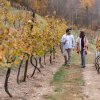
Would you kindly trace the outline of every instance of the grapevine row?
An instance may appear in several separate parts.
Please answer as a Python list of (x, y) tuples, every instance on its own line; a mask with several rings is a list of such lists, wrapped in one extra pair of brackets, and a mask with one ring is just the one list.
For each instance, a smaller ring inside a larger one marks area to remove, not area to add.
[[(5, 81), (5, 85), (4, 86), (6, 91), (11, 98), (12, 96), (8, 90), (8, 81), (12, 67), (15, 65), (19, 65), (17, 79), (18, 84), (19, 82), (19, 76), (21, 68), (23, 61), (25, 61), (25, 66), (24, 77), (23, 81), (26, 81), (27, 71), (29, 59), (31, 63), (35, 68), (31, 76), (33, 76), (36, 70), (37, 70), (40, 72), (41, 72), (39, 68), (37, 66), (37, 57), (39, 58), (39, 62), (42, 67), (41, 61), (41, 57), (45, 56), (46, 52), (50, 51), (50, 60), (51, 58), (52, 52), (54, 49), (54, 47), (60, 44), (60, 39), (66, 28), (67, 27), (65, 21), (61, 19), (57, 19), (53, 17), (49, 18), (47, 15), (45, 18), (45, 22), (41, 21), (37, 21), (39, 20), (33, 17), (33, 13), (30, 11), (28, 11), (22, 10), (16, 13), (13, 13), (11, 10), (12, 8), (10, 4), (11, 3), (6, 0), (0, 0), (0, 39), (0, 67), (4, 67), (8, 68)], [(34, 59), (36, 63), (34, 65), (33, 60)], [(50, 61), (51, 63), (51, 60)]]

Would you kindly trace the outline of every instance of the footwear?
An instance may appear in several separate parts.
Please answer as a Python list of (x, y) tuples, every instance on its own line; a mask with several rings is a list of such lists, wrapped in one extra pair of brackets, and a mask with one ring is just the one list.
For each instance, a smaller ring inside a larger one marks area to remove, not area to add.
[(63, 64), (62, 66), (67, 66), (67, 64)]
[(87, 66), (81, 66), (81, 68), (85, 68)]
[(84, 68), (86, 67), (82, 67), (80, 68)]

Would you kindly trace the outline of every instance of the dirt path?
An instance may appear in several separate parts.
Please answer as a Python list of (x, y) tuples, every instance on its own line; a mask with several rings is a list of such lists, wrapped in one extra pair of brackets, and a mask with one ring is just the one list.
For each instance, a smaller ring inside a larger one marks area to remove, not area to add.
[[(93, 64), (87, 64), (87, 66), (84, 70), (83, 68), (83, 75), (85, 82), (85, 86), (83, 87), (84, 89), (84, 100), (100, 100), (100, 75), (98, 75), (96, 70)], [(94, 54), (91, 53), (93, 56), (94, 59)]]
[[(43, 72), (39, 73), (37, 72), (34, 77), (35, 78), (28, 78), (27, 81), (28, 82), (22, 83), (19, 85), (16, 83), (16, 79), (17, 71), (13, 70), (11, 74), (11, 76), (9, 80), (9, 89), (11, 93), (12, 93), (14, 97), (12, 99), (10, 98), (9, 97), (5, 92), (3, 87), (5, 75), (4, 74), (0, 75), (0, 100), (45, 100), (44, 96), (45, 97), (48, 97), (50, 94), (51, 96), (54, 91), (54, 86), (50, 85), (52, 84), (50, 83), (56, 71), (62, 66), (63, 62), (63, 56), (62, 58), (61, 54), (59, 50), (57, 53), (55, 62), (51, 65), (47, 59), (47, 63), (48, 62), (46, 66), (40, 70)], [(95, 67), (93, 67), (93, 64), (87, 64), (87, 67), (82, 71), (84, 80), (85, 80), (85, 86), (83, 86), (83, 88), (84, 100), (100, 100), (100, 75), (97, 74)], [(29, 66), (28, 74), (32, 73), (33, 67), (31, 66)], [(92, 59), (94, 55), (93, 53), (89, 52), (89, 55), (92, 55)], [(90, 61), (94, 61), (92, 60), (94, 59), (91, 60), (90, 58)], [(93, 62), (88, 62), (91, 63)], [(70, 99), (73, 100), (75, 99)]]
[[(51, 94), (53, 90), (53, 86), (51, 86), (50, 82), (52, 79), (54, 74), (61, 66), (63, 62), (63, 59), (60, 53), (60, 51), (57, 52), (59, 53), (57, 53), (55, 62), (51, 65), (50, 63), (49, 65), (49, 61), (46, 62), (48, 62), (46, 66), (40, 70), (43, 72), (39, 73), (37, 72), (34, 77), (35, 78), (31, 78), (27, 79), (27, 82), (23, 83), (22, 82), (19, 86), (16, 82), (16, 79), (17, 71), (12, 71), (11, 76), (9, 80), (9, 89), (12, 94), (13, 94), (14, 98), (11, 99), (5, 92), (3, 87), (4, 81), (4, 76), (6, 75), (1, 75), (0, 78), (0, 100), (44, 100), (43, 97), (43, 96)], [(28, 71), (28, 73), (32, 73), (33, 68), (32, 66), (28, 66), (30, 67)]]

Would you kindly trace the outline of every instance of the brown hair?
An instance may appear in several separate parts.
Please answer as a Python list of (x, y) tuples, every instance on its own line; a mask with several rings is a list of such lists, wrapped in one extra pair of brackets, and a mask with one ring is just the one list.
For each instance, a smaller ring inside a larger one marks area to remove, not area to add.
[(83, 31), (81, 31), (79, 36), (80, 38), (84, 38), (85, 36), (85, 32)]

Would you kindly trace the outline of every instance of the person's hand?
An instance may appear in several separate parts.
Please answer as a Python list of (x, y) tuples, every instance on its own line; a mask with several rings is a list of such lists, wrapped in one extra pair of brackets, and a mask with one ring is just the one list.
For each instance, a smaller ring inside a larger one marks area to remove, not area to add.
[(76, 52), (79, 54), (79, 51)]
[(87, 55), (87, 51), (85, 51), (86, 56)]

